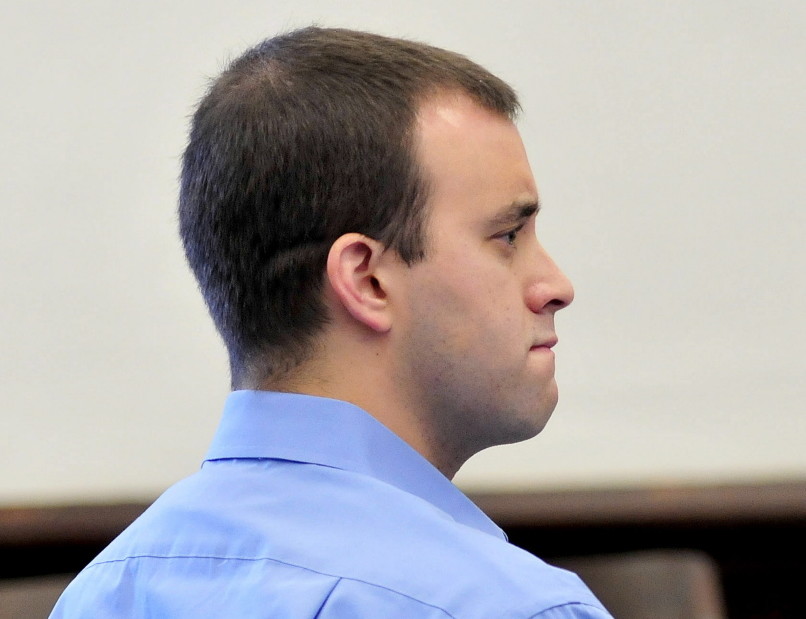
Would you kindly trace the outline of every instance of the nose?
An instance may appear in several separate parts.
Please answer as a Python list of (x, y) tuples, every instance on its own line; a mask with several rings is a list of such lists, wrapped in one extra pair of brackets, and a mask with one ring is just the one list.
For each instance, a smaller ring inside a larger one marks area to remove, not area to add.
[(568, 306), (574, 300), (574, 291), (572, 283), (559, 268), (543, 247), (539, 245), (537, 259), (533, 266), (531, 277), (527, 285), (526, 302), (529, 309), (535, 313), (554, 313)]

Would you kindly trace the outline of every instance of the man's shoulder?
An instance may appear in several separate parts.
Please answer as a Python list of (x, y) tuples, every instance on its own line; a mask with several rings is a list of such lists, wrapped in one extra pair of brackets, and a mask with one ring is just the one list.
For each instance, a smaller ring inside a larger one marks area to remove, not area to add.
[[(196, 583), (229, 581), (252, 582), (256, 593), (265, 598), (298, 597), (319, 601), (323, 610), (384, 603), (410, 611), (416, 605), (419, 616), (489, 616), (490, 609), (512, 609), (512, 617), (530, 617), (544, 609), (570, 604), (599, 604), (575, 575), (551, 566), (496, 537), (459, 523), (425, 500), (368, 476), (336, 469), (286, 462), (217, 464), (170, 489), (87, 568), (97, 580), (103, 572), (116, 574), (112, 579), (158, 581), (155, 575), (176, 580), (174, 590), (186, 590), (179, 581)], [(245, 591), (239, 583), (231, 591)], [(350, 616), (324, 613), (320, 616)]]

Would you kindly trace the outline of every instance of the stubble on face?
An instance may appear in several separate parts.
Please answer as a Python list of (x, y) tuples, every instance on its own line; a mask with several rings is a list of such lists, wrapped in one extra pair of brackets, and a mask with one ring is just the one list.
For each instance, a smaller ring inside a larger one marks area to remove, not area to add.
[(527, 306), (526, 292), (536, 272), (530, 261), (539, 259), (532, 215), (524, 223), (520, 245), (511, 247), (494, 233), (508, 231), (491, 227), (511, 204), (537, 202), (537, 191), (520, 137), (513, 123), (457, 94), (427, 102), (420, 110), (418, 155), (431, 192), (428, 207), (428, 255), (424, 261), (411, 266), (408, 274), (407, 311), (397, 329), (400, 363), (396, 372), (433, 453), (432, 461), (443, 458), (442, 470), (456, 470), (467, 458), (486, 447), (529, 439), (543, 428), (557, 402), (553, 352), (529, 350), (536, 337), (553, 335), (553, 312), (542, 314)]
[(503, 342), (492, 333), (485, 333), (484, 325), (489, 324), (487, 315), (459, 300), (441, 286), (442, 294), (430, 295), (425, 289), (416, 303), (416, 314), (422, 317), (408, 333), (403, 353), (408, 374), (403, 381), (416, 387), (412, 400), (426, 438), (437, 455), (453, 462), (456, 470), (475, 453), (492, 446), (518, 442), (532, 438), (543, 429), (556, 405), (558, 396), (553, 359), (533, 359), (526, 343), (515, 344), (523, 330), (521, 324), (505, 324), (499, 328), (513, 335)]

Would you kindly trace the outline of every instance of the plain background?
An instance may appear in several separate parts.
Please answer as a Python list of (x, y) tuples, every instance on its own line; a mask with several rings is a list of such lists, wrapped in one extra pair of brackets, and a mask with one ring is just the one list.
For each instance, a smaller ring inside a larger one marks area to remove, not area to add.
[(210, 78), (246, 47), (281, 31), (315, 22), (414, 38), (465, 53), (514, 85), (526, 110), (520, 124), (545, 206), (538, 223), (541, 239), (575, 283), (578, 299), (558, 317), (560, 405), (544, 433), (525, 444), (491, 449), (470, 460), (456, 480), (467, 489), (527, 489), (778, 480), (806, 477), (805, 228), (806, 218), (806, 4), (800, 1), (523, 1), (435, 0), (330, 2), (325, 0), (134, 2), (32, 0), (3, 3), (0, 151), (0, 327), (1, 503), (152, 498), (173, 481), (196, 470), (215, 429), (229, 386), (225, 356), (183, 258), (176, 233), (175, 205), (178, 169), (190, 113)]

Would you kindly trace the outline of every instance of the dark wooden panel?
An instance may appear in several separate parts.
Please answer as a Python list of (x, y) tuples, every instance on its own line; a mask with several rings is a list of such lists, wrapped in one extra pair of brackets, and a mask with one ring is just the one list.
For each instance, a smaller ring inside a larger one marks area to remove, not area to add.
[(113, 504), (101, 504), (25, 507), (8, 507), (0, 509), (0, 546), (17, 546), (73, 543), (77, 544), (102, 542), (107, 543), (143, 512), (147, 505), (143, 503), (117, 503)]
[(806, 481), (744, 485), (694, 486), (669, 486), (629, 489), (510, 493), (471, 493), (471, 499), (502, 527), (515, 526), (578, 526), (631, 524), (720, 523), (787, 521), (806, 519)]

